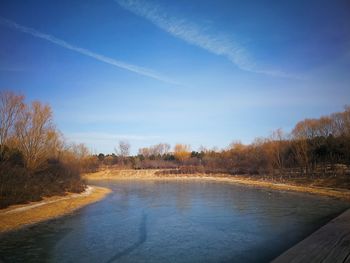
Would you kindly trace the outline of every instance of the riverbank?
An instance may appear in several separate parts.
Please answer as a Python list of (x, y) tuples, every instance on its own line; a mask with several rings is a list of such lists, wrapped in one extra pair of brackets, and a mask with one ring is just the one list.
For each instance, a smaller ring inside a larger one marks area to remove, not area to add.
[(0, 211), (0, 233), (18, 229), (24, 226), (30, 225), (67, 214), (82, 207), (100, 200), (104, 198), (111, 190), (107, 188), (92, 186), (88, 186), (84, 192), (79, 194), (71, 193), (64, 196), (56, 196), (43, 199), (45, 200), (22, 205), (14, 205)]
[(275, 190), (290, 191), (301, 192), (326, 196), (350, 201), (350, 190), (345, 189), (324, 187), (308, 186), (303, 186), (284, 183), (277, 183), (266, 180), (256, 179), (254, 177), (236, 176), (231, 176), (224, 174), (158, 174), (159, 170), (154, 169), (150, 170), (127, 170), (105, 169), (95, 173), (85, 174), (83, 177), (88, 180), (94, 181), (95, 180), (130, 180), (134, 179), (141, 180), (201, 180), (239, 184), (253, 187), (274, 189)]

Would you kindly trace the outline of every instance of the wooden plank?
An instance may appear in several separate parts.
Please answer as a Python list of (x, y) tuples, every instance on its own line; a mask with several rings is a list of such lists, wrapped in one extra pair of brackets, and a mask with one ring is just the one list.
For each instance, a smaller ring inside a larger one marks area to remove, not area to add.
[(339, 262), (344, 263), (350, 263), (350, 209), (349, 209), (336, 218), (299, 243), (282, 254), (273, 261), (274, 263), (289, 262), (297, 263), (304, 262), (310, 263), (312, 262), (335, 263)]

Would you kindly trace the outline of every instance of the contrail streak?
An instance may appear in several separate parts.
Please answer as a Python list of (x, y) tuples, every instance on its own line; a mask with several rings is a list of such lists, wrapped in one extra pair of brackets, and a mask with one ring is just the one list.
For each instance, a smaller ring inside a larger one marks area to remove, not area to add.
[(123, 8), (133, 13), (146, 19), (161, 29), (175, 37), (183, 40), (192, 45), (194, 45), (217, 55), (224, 56), (239, 68), (246, 71), (274, 76), (292, 78), (297, 78), (299, 77), (282, 71), (265, 68), (261, 68), (247, 49), (241, 44), (236, 41), (228, 34), (217, 33), (216, 31), (212, 32), (206, 28), (184, 17), (174, 15), (166, 12), (166, 10), (159, 5), (151, 1), (139, 0), (114, 0)]
[(137, 74), (149, 77), (167, 83), (179, 85), (179, 84), (160, 74), (149, 69), (142, 67), (130, 64), (108, 57), (91, 51), (87, 49), (78, 47), (71, 44), (61, 39), (55, 37), (51, 35), (40, 32), (32, 28), (21, 25), (13, 21), (0, 17), (0, 24), (19, 31), (50, 42), (57, 45), (95, 59), (102, 62), (133, 72)]

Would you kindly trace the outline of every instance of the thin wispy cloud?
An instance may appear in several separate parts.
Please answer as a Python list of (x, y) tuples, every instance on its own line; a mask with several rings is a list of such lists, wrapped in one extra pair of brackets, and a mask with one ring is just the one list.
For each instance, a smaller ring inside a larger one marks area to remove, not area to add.
[(197, 46), (214, 54), (224, 56), (232, 62), (239, 68), (246, 71), (284, 77), (291, 77), (291, 75), (281, 71), (261, 68), (258, 65), (246, 48), (241, 44), (233, 39), (229, 35), (209, 32), (208, 28), (199, 25), (183, 17), (176, 16), (169, 14), (159, 5), (141, 0), (115, 0), (120, 6), (129, 11), (148, 20), (158, 27), (176, 37), (185, 41), (190, 44)]
[(100, 54), (94, 52), (84, 48), (78, 47), (67, 42), (54, 36), (40, 32), (32, 28), (21, 25), (13, 21), (0, 17), (0, 24), (21, 32), (31, 35), (38, 38), (43, 39), (50, 42), (54, 44), (81, 54), (90, 57), (94, 59), (111, 65), (119, 68), (133, 72), (137, 74), (152, 78), (160, 81), (172, 84), (178, 84), (170, 79), (150, 69), (123, 62)]

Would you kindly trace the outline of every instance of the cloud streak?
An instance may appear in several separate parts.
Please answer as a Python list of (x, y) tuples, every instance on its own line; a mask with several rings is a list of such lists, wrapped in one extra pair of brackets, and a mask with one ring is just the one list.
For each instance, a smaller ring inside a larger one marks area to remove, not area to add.
[(21, 25), (13, 21), (0, 17), (0, 24), (1, 24), (10, 28), (33, 36), (47, 41), (64, 48), (81, 54), (90, 57), (94, 59), (119, 68), (133, 72), (137, 74), (141, 75), (157, 80), (171, 84), (178, 84), (170, 79), (150, 69), (126, 63), (103, 55), (96, 53), (84, 48), (78, 47), (67, 42), (61, 39), (55, 37), (51, 35), (40, 32), (32, 28)]
[(121, 7), (131, 12), (148, 20), (158, 27), (172, 35), (187, 42), (188, 43), (197, 46), (214, 54), (223, 56), (227, 58), (239, 68), (246, 71), (284, 77), (290, 77), (290, 75), (281, 71), (259, 68), (254, 60), (245, 47), (225, 34), (212, 33), (206, 28), (200, 26), (184, 18), (176, 17), (166, 13), (166, 12), (161, 6), (142, 0), (115, 0)]

